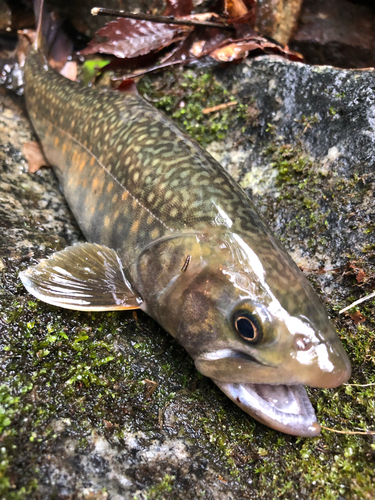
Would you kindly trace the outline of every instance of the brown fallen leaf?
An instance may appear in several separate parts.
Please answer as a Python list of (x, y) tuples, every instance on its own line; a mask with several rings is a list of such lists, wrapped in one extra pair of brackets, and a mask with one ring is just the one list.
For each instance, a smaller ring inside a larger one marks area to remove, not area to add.
[[(134, 15), (118, 11), (123, 17), (109, 23), (96, 33), (101, 37), (107, 40), (92, 40), (80, 54), (85, 55), (101, 52), (116, 56), (102, 71), (114, 70), (116, 74), (111, 80), (119, 90), (126, 90), (126, 80), (137, 78), (142, 75), (173, 65), (184, 65), (205, 56), (210, 56), (217, 61), (225, 63), (244, 59), (253, 51), (274, 53), (293, 61), (303, 61), (302, 56), (275, 42), (262, 37), (254, 30), (255, 16), (255, 0), (226, 0), (219, 2), (216, 11), (223, 15), (223, 7), (229, 17), (225, 20), (213, 11), (200, 14), (191, 14), (169, 18), (168, 22), (179, 21), (207, 23), (196, 27), (161, 23), (161, 19), (142, 19), (143, 14), (137, 14), (137, 19), (131, 19), (125, 16)], [(190, 11), (192, 5), (184, 6), (182, 0), (169, 0), (166, 12), (182, 13)], [(158, 52), (171, 45), (169, 52), (163, 51), (160, 58)]]
[(232, 43), (220, 48), (215, 50), (209, 54), (212, 58), (218, 61), (225, 62), (230, 62), (239, 59), (246, 58), (250, 51), (262, 48), (260, 44), (254, 41), (249, 41), (247, 42)]
[(77, 63), (74, 61), (67, 61), (59, 73), (68, 79), (74, 82), (77, 78)]
[(363, 282), (366, 275), (363, 269), (361, 268), (357, 268), (358, 272), (356, 276), (356, 279), (358, 283), (362, 283)]
[(264, 38), (259, 36), (253, 36), (255, 37), (250, 37), (244, 40), (233, 41), (233, 42), (216, 49), (208, 54), (216, 60), (222, 62), (230, 62), (232, 61), (246, 58), (249, 54), (249, 52), (259, 49), (265, 52), (271, 52), (295, 61), (303, 61), (303, 56), (295, 52), (289, 50), (287, 46), (283, 47)]
[(105, 427), (107, 430), (113, 428), (114, 424), (109, 421), (104, 419), (102, 419), (102, 422)]
[(165, 16), (169, 16), (178, 17), (190, 15), (193, 8), (193, 4), (192, 0), (166, 0), (166, 8), (163, 14)]
[(192, 27), (152, 23), (148, 21), (121, 18), (110, 22), (97, 32), (99, 36), (107, 38), (107, 40), (103, 41), (92, 40), (86, 48), (79, 53), (83, 55), (98, 53), (114, 54), (117, 58), (132, 58), (144, 55), (154, 51), (158, 51), (179, 40), (186, 38), (188, 34), (192, 31)]
[(249, 11), (243, 0), (224, 0), (224, 6), (223, 11), (224, 15), (230, 18), (239, 18), (245, 16), (248, 12)]
[(350, 318), (354, 321), (355, 325), (357, 325), (363, 323), (366, 319), (366, 318), (360, 311), (356, 311), (354, 314), (350, 315)]
[(154, 381), (148, 379), (144, 379), (143, 383), (144, 382), (146, 386), (145, 395), (145, 399), (149, 399), (158, 387), (158, 383)]
[(35, 141), (34, 141), (24, 143), (23, 148), (23, 153), (26, 158), (28, 165), (28, 173), (34, 173), (44, 166), (50, 166), (44, 155), (39, 144)]
[(346, 275), (350, 275), (355, 276), (358, 283), (362, 283), (366, 277), (364, 270), (356, 265), (358, 261), (351, 261), (346, 264), (345, 269), (343, 276)]
[(30, 45), (32, 43), (35, 41), (36, 31), (31, 29), (25, 29), (23, 30), (19, 30), (17, 33), (18, 38), (18, 42), (16, 48), (16, 53), (19, 65), (22, 67), (25, 61), (27, 52), (29, 51)]

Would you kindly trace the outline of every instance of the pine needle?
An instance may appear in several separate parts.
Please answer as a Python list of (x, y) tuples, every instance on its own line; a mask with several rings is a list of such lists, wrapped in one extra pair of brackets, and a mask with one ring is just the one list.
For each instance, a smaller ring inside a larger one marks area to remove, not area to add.
[(364, 432), (358, 431), (342, 431), (334, 429), (321, 425), (321, 428), (327, 430), (331, 432), (347, 435), (375, 435), (375, 431), (362, 431)]

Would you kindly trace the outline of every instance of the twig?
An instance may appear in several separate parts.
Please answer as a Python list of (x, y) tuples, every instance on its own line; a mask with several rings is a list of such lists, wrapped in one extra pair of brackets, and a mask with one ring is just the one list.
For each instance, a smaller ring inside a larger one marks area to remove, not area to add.
[(348, 306), (338, 312), (341, 314), (346, 311), (359, 304), (371, 298), (375, 297), (375, 292), (372, 293), (354, 302)]
[(203, 109), (201, 113), (206, 114), (223, 109), (225, 109), (228, 107), (232, 106), (237, 105), (237, 101), (231, 101), (231, 102), (220, 104), (216, 106), (208, 108)]
[(350, 384), (346, 383), (342, 385), (349, 386), (355, 386), (362, 387), (375, 386), (375, 383), (361, 384)]
[(221, 29), (228, 29), (233, 30), (236, 29), (232, 26), (222, 23), (209, 22), (193, 20), (187, 20), (174, 18), (173, 16), (165, 17), (167, 16), (159, 16), (143, 13), (131, 13), (120, 10), (111, 9), (100, 7), (95, 7), (91, 9), (91, 14), (95, 16), (100, 15), (104, 15), (127, 18), (131, 19), (148, 21), (156, 23), (169, 24), (192, 26), (214, 27)]
[(337, 430), (323, 426), (322, 424), (321, 427), (321, 428), (329, 431), (341, 434), (352, 435), (375, 435), (375, 431), (368, 431), (364, 432), (358, 431), (343, 431)]
[(179, 60), (170, 62), (168, 62), (148, 68), (142, 69), (134, 72), (134, 73), (124, 76), (126, 77), (122, 76), (117, 77), (115, 76), (111, 78), (111, 81), (114, 82), (122, 81), (128, 79), (133, 79), (141, 76), (148, 73), (174, 65), (181, 64), (186, 64), (192, 61), (192, 59), (187, 59), (183, 61)]

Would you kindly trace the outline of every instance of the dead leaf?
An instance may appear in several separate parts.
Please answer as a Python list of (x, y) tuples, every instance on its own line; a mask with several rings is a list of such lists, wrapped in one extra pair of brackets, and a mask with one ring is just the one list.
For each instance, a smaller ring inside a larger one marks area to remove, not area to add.
[(122, 80), (121, 84), (117, 88), (117, 90), (119, 90), (128, 94), (130, 94), (137, 95), (138, 93), (137, 89), (137, 85), (134, 79), (128, 78), (123, 80)]
[(107, 420), (103, 419), (102, 418), (102, 422), (106, 429), (109, 430), (109, 429), (113, 428), (114, 424)]
[(23, 148), (23, 153), (26, 158), (28, 165), (28, 173), (34, 173), (44, 166), (50, 166), (44, 155), (39, 144), (35, 141), (34, 141), (24, 143)]
[(229, 62), (247, 57), (248, 53), (251, 51), (262, 48), (260, 44), (254, 41), (248, 42), (232, 43), (220, 48), (215, 50), (209, 54), (212, 58), (218, 61), (225, 62)]
[(107, 38), (107, 41), (100, 41), (92, 40), (86, 48), (80, 52), (84, 55), (99, 53), (113, 54), (118, 58), (133, 58), (147, 54), (153, 51), (158, 51), (179, 40), (186, 38), (188, 34), (192, 31), (192, 27), (183, 26), (158, 24), (148, 21), (144, 21), (122, 18), (110, 22), (97, 32), (99, 36)]
[(198, 41), (193, 43), (193, 44), (190, 49), (190, 54), (197, 58), (201, 57), (204, 51), (204, 47), (206, 42), (204, 40), (200, 40)]
[(144, 382), (146, 386), (145, 397), (145, 399), (149, 399), (155, 391), (158, 386), (158, 383), (154, 381), (148, 379), (144, 379), (143, 383)]
[(262, 37), (259, 36), (255, 37), (250, 37), (244, 40), (233, 41), (233, 42), (223, 46), (208, 54), (217, 61), (226, 62), (230, 62), (232, 61), (246, 58), (250, 52), (259, 49), (265, 52), (269, 51), (283, 56), (295, 61), (302, 61), (303, 57), (296, 52), (288, 50), (288, 47), (284, 47), (269, 41)]
[(20, 66), (23, 66), (26, 58), (26, 54), (28, 53), (30, 46), (35, 40), (36, 35), (36, 31), (31, 29), (26, 29), (22, 30), (17, 31), (18, 41), (16, 48), (16, 53), (18, 60)]
[(193, 4), (192, 0), (166, 0), (167, 5), (165, 11), (163, 15), (168, 16), (178, 17), (190, 15), (193, 8)]
[(239, 18), (246, 15), (248, 13), (248, 9), (243, 1), (244, 0), (224, 0), (224, 15), (230, 18)]
[(75, 81), (77, 77), (77, 63), (74, 61), (67, 61), (60, 72), (61, 75), (72, 81)]
[(357, 325), (362, 323), (367, 320), (366, 319), (366, 318), (360, 311), (356, 311), (354, 314), (350, 315), (350, 318), (354, 321), (355, 325)]
[(357, 265), (357, 261), (352, 261), (346, 264), (346, 269), (343, 274), (344, 275), (355, 275), (356, 279), (358, 283), (362, 283), (366, 277), (366, 275), (363, 269), (358, 267)]
[[(107, 40), (92, 40), (86, 49), (81, 52), (82, 56), (98, 52), (110, 54), (117, 56), (102, 71), (114, 70), (117, 74), (111, 80), (121, 90), (126, 87), (128, 78), (133, 79), (156, 70), (173, 65), (183, 65), (208, 55), (220, 62), (229, 62), (243, 59), (255, 50), (274, 53), (295, 61), (303, 61), (302, 56), (278, 44), (258, 35), (253, 28), (255, 21), (255, 0), (225, 0), (226, 14), (231, 17), (223, 25), (224, 29), (214, 26), (204, 26), (193, 27), (155, 23), (145, 20), (141, 21), (125, 18), (120, 18), (109, 23), (96, 33)], [(201, 14), (179, 15), (192, 9), (190, 0), (185, 4), (180, 0), (169, 0), (167, 8), (167, 14), (174, 13), (181, 20), (196, 20), (208, 22), (224, 23), (223, 19), (215, 13), (211, 12)], [(157, 52), (172, 44), (171, 50), (163, 52), (161, 58)], [(220, 7), (215, 10), (222, 14), (223, 3), (219, 1)]]
[(366, 275), (362, 268), (357, 268), (358, 270), (358, 272), (356, 276), (356, 279), (358, 283), (362, 283), (363, 282)]

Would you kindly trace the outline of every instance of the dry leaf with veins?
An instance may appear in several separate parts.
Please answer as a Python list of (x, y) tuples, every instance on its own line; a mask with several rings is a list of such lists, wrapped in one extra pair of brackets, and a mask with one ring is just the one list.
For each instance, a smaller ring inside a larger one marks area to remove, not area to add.
[(86, 48), (80, 52), (83, 55), (98, 53), (112, 54), (119, 58), (132, 58), (144, 55), (154, 51), (158, 51), (179, 40), (186, 38), (188, 34), (192, 31), (192, 27), (162, 24), (158, 24), (148, 21), (137, 20), (122, 18), (110, 22), (97, 32), (99, 36), (107, 38), (105, 41), (100, 41), (92, 40)]

